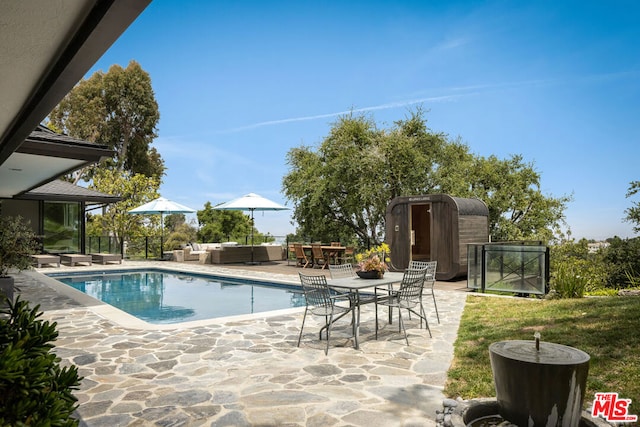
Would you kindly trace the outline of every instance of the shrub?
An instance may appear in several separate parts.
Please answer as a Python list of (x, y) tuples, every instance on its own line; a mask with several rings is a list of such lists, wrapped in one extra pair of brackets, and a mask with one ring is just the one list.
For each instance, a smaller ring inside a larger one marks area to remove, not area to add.
[(54, 346), (50, 343), (57, 338), (56, 324), (38, 319), (42, 314), (37, 312), (40, 306), (30, 309), (27, 302), (23, 301), (18, 297), (14, 303), (9, 301), (9, 307), (0, 311), (0, 425), (50, 426), (78, 426), (78, 421), (70, 416), (77, 407), (77, 400), (71, 391), (78, 389), (80, 379), (75, 366), (60, 368), (60, 359), (51, 351)]
[(36, 236), (21, 216), (12, 217), (10, 216), (0, 216), (0, 276), (7, 276), (10, 268), (14, 268), (21, 271), (30, 268), (32, 261), (30, 255), (36, 253), (38, 246)]
[(607, 280), (607, 286), (615, 289), (636, 287), (640, 281), (640, 238), (622, 239), (616, 237), (610, 240), (610, 246), (606, 251), (604, 258), (610, 269)]
[(587, 245), (587, 241), (584, 239), (578, 242), (568, 241), (561, 244), (551, 247), (550, 258), (551, 287), (557, 287), (555, 294), (561, 297), (572, 297), (565, 293), (572, 294), (572, 289), (583, 288), (582, 293), (587, 292), (592, 293), (604, 288), (609, 269), (608, 265), (604, 261), (603, 253), (589, 253)]
[(556, 266), (554, 275), (551, 281), (552, 288), (555, 292), (555, 296), (562, 298), (582, 298), (589, 282), (587, 277), (580, 274), (584, 271), (579, 267), (580, 262), (560, 261)]

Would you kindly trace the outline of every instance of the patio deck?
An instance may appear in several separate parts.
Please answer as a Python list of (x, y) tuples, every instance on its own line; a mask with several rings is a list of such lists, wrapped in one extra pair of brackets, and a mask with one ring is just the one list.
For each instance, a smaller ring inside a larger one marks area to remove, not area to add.
[[(384, 326), (377, 342), (373, 337), (373, 306), (363, 309), (360, 350), (354, 350), (348, 320), (333, 328), (329, 356), (324, 355), (324, 341), (318, 341), (318, 318), (308, 318), (300, 348), (296, 347), (303, 308), (172, 325), (127, 326), (114, 310), (86, 299), (72, 297), (39, 273), (30, 270), (16, 277), (23, 298), (40, 305), (45, 320), (57, 321), (59, 334), (55, 350), (65, 363), (75, 363), (84, 379), (76, 394), (80, 404), (78, 414), (85, 426), (176, 425), (293, 426), (316, 425), (387, 426), (435, 426), (436, 409), (441, 409), (446, 373), (453, 356), (453, 344), (466, 298), (465, 283), (437, 283), (436, 290), (441, 323), (437, 322), (426, 302), (433, 339), (415, 318), (407, 323), (411, 346), (406, 346), (396, 324)], [(106, 271), (129, 267), (150, 266), (216, 274), (297, 282), (298, 268), (281, 263), (252, 266), (236, 265), (217, 266), (186, 263), (124, 261), (122, 265), (60, 267), (54, 271)], [(315, 270), (320, 275), (328, 272)]]

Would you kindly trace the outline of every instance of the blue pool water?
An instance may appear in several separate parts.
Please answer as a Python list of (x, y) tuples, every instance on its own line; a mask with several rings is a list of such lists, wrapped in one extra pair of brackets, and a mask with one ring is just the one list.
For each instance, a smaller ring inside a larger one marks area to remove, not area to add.
[(297, 287), (256, 281), (162, 271), (150, 271), (128, 271), (66, 275), (60, 274), (50, 274), (55, 279), (147, 322), (157, 324), (166, 324), (236, 315), (248, 314), (295, 307), (304, 306), (304, 296)]

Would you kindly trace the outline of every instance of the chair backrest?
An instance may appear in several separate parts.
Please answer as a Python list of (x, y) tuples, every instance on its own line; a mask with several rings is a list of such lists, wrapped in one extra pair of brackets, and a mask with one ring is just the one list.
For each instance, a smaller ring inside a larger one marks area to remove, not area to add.
[(346, 246), (345, 249), (345, 255), (353, 255), (355, 251), (355, 248), (352, 246)]
[(301, 273), (299, 273), (301, 284), (304, 292), (307, 305), (318, 307), (332, 307), (332, 301), (330, 297), (331, 294), (327, 282), (326, 276), (322, 275), (308, 275)]
[(305, 259), (306, 261), (306, 254), (305, 254), (303, 249), (302, 244), (296, 243), (293, 244), (295, 253), (297, 259)]
[(404, 300), (415, 300), (420, 298), (425, 279), (427, 269), (406, 269), (404, 272), (402, 281), (400, 285), (399, 294), (399, 299)]
[(312, 249), (312, 253), (314, 258), (317, 259), (323, 259), (324, 257), (324, 255), (320, 244), (313, 244), (311, 245)]
[(329, 264), (329, 268), (331, 277), (333, 279), (349, 277), (353, 277), (357, 275), (356, 274), (351, 264)]
[(426, 269), (426, 280), (435, 280), (437, 265), (437, 261), (420, 261), (410, 260), (408, 268), (411, 269)]

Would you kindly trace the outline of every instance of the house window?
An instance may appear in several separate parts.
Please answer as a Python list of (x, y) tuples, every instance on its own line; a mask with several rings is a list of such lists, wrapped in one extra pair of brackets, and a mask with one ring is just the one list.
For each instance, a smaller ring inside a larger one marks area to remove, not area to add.
[(80, 203), (64, 202), (44, 202), (44, 226), (43, 230), (44, 234), (43, 240), (45, 252), (56, 253), (75, 253), (80, 252), (81, 228)]

